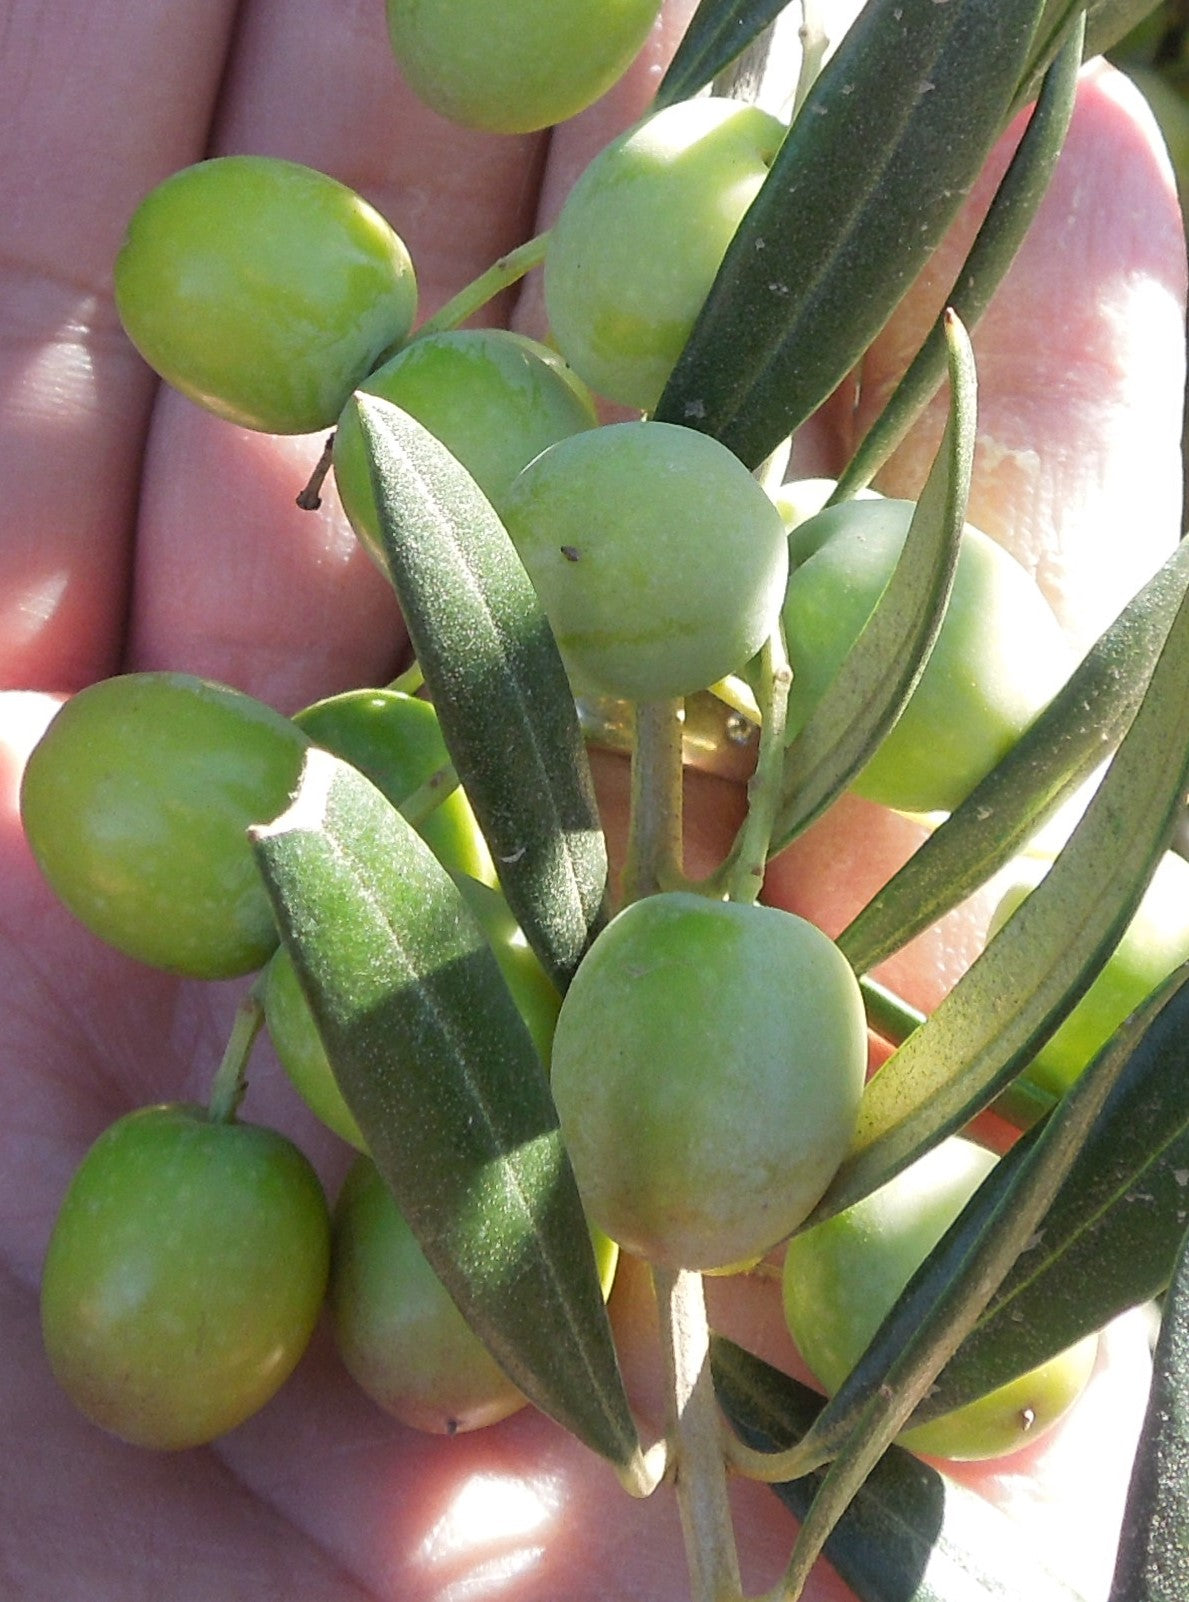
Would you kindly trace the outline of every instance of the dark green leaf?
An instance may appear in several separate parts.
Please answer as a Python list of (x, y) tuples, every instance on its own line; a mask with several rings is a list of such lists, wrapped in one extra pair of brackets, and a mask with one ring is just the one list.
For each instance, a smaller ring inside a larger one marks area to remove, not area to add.
[(1164, 1306), (1150, 1395), (1124, 1515), (1110, 1602), (1169, 1602), (1189, 1596), (1189, 1236), (1185, 1234)]
[[(968, 330), (973, 331), (1010, 266), (1046, 192), (1069, 125), (1082, 58), (1083, 28), (1077, 24), (1043, 81), (1040, 98), (946, 301)], [(939, 318), (841, 477), (831, 500), (845, 499), (869, 483), (906, 434), (944, 378), (946, 366), (944, 319)]]
[(1127, 927), (1181, 811), (1189, 778), (1189, 602), (1182, 602), (1135, 718), (1079, 824), (1045, 876), (928, 1019), (883, 1065), (865, 1087), (853, 1146), (809, 1221), (837, 1212), (879, 1186), (940, 1137), (961, 1127), (1025, 1064), (1085, 992)]
[(810, 91), (759, 195), (738, 230), (691, 337), (662, 397), (656, 416), (713, 433), (754, 468), (832, 392), (882, 327), (953, 219), (1002, 126), (1025, 63), (1040, 0), (947, 0), (870, 0)]
[(377, 1163), (428, 1258), (467, 1318), (520, 1389), (545, 1411), (621, 1468), (637, 1463), (638, 1441), (619, 1373), (589, 1237), (543, 1068), (480, 927), (453, 882), (421, 838), (368, 780), (341, 760), (315, 750), (309, 754), (294, 804), (279, 820), (255, 833), (254, 846), (282, 930), (341, 1088)]
[(1189, 543), (1182, 543), (1092, 648), (1055, 699), (1002, 762), (975, 789), (843, 931), (837, 941), (858, 973), (867, 972), (970, 895), (1024, 847), (1028, 840), (1097, 766), (1131, 720), (1189, 583)]
[(975, 447), (976, 417), (974, 363), (968, 340), (957, 319), (950, 319), (948, 345), (951, 357), (951, 407), (943, 440), (911, 522), (899, 560), (883, 594), (832, 683), (785, 755), (782, 801), (774, 827), (770, 854), (779, 852), (835, 800), (862, 769), (902, 711), (921, 674), (940, 629), (951, 590), (965, 514)]
[[(825, 1545), (826, 1556), (862, 1602), (1077, 1602), (1077, 1593), (1045, 1567), (1043, 1554), (1029, 1545), (1017, 1526), (979, 1494), (942, 1475), (901, 1448), (893, 1447), (880, 1460)], [(792, 1445), (807, 1431), (822, 1403), (819, 1396), (724, 1338), (715, 1336), (712, 1348), (713, 1374), (721, 1406), (744, 1442), (758, 1450), (782, 1450)], [(798, 1519), (804, 1519), (823, 1476), (813, 1474), (772, 1487), (776, 1494)]]
[(587, 759), (565, 670), (535, 592), (499, 519), (468, 473), (433, 436), (410, 416), (379, 398), (360, 394), (353, 402), (369, 453), (381, 536), (394, 586), (457, 773), (490, 847), (507, 900), (542, 964), (563, 993), (584, 952), (606, 918), (608, 862)]
[(970, 1231), (966, 1208), (920, 1268), (882, 1324), (860, 1360), (821, 1413), (802, 1445), (812, 1464), (833, 1459), (802, 1525), (789, 1568), (790, 1589), (805, 1575), (886, 1449), (911, 1420), (916, 1406), (1034, 1236), (1085, 1141), (1147, 1015), (1089, 1066), (1023, 1154), (996, 1172), (1011, 1174), (997, 1190), (997, 1206), (977, 1229)]
[(1105, 52), (1155, 9), (1161, 0), (1087, 0), (1047, 0), (1036, 32), (1028, 66), (1017, 102), (1022, 105), (1034, 95), (1040, 76), (1054, 59), (1069, 23), (1082, 11), (1086, 16), (1086, 33), (1083, 56), (1087, 59)]
[(787, 6), (790, 0), (701, 0), (663, 79), (654, 102), (657, 109), (694, 95), (730, 66)]
[[(1159, 1295), (1167, 1284), (1189, 1213), (1189, 988), (1189, 969), (1180, 971), (1162, 994), (1163, 1005), (1145, 1029), (1042, 1224), (917, 1412), (918, 1423), (956, 1407), (1041, 1363), (1127, 1310)], [(980, 1188), (963, 1218), (964, 1229), (976, 1232), (1038, 1137), (1034, 1132), (1019, 1142)]]
[[(1057, 1204), (1067, 1206), (1069, 1178), (1098, 1128), (1103, 1109), (1142, 1036), (1167, 1003), (1164, 988), (1122, 1028), (1071, 1088), (1047, 1122), (1002, 1159), (919, 1268), (879, 1327), (862, 1356), (818, 1418), (804, 1446), (815, 1464), (838, 1456), (841, 1470), (851, 1454), (875, 1452), (908, 1424), (938, 1417), (953, 1406), (953, 1379), (931, 1385), (947, 1360), (983, 1316), (989, 1301), (1026, 1252), (1033, 1252), (1049, 1230), (1048, 1217)], [(968, 1401), (1037, 1366), (1020, 1355), (1020, 1331), (999, 1321), (997, 1343), (983, 1342), (980, 1387), (963, 1398)], [(1095, 1332), (1118, 1308), (1101, 1309), (1102, 1276), (1087, 1274), (1078, 1299), (1085, 1325), (1073, 1339), (1059, 1341), (1046, 1355), (1054, 1356), (1079, 1337)], [(969, 1385), (976, 1371), (960, 1351), (955, 1360)], [(1046, 1308), (1038, 1319), (1051, 1341), (1051, 1321)]]

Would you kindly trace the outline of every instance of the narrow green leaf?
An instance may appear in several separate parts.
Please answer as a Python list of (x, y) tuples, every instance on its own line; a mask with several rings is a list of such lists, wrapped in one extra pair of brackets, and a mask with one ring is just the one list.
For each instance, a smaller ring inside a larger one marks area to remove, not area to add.
[(1189, 1232), (1182, 1243), (1164, 1307), (1149, 1400), (1124, 1515), (1110, 1602), (1167, 1602), (1189, 1596)]
[(458, 775), (491, 850), (506, 897), (529, 942), (562, 992), (606, 916), (608, 871), (605, 845), (574, 702), (557, 647), (535, 592), (498, 517), (469, 474), (424, 427), (389, 402), (361, 393), (353, 401), (369, 452), (382, 542), (404, 617)]
[[(947, 345), (950, 353), (951, 405), (944, 436), (913, 517), (899, 559), (882, 597), (813, 714), (786, 752), (782, 780), (783, 794), (772, 834), (771, 852), (774, 856), (826, 809), (860, 772), (900, 714), (920, 676), (940, 630), (953, 581), (969, 491), (976, 434), (976, 388), (973, 356), (966, 333), (955, 318), (948, 319)], [(795, 643), (790, 648), (796, 672)]]
[(1189, 542), (1180, 543), (1163, 567), (1135, 597), (1091, 649), (1058, 695), (1011, 751), (881, 889), (838, 937), (838, 943), (858, 973), (865, 973), (955, 907), (1026, 846), (1030, 837), (1102, 762), (1104, 753), (1117, 743), (1135, 711), (1189, 583)]
[(1087, 58), (1105, 53), (1158, 7), (1162, 0), (1090, 0), (1087, 10), (1087, 36), (1085, 53)]
[[(914, 1422), (925, 1422), (1038, 1365), (1120, 1314), (1159, 1295), (1168, 1284), (1189, 1210), (1189, 967), (1170, 979), (1152, 1005), (1154, 1011), (1044, 1220), (915, 1415)], [(964, 1228), (975, 1232), (990, 1214), (1038, 1135), (1030, 1132), (991, 1173), (964, 1216)], [(1123, 1030), (1143, 1024), (1147, 1011)], [(1124, 1039), (1124, 1030), (1104, 1052)]]
[[(1077, 1593), (1045, 1566), (1044, 1555), (1022, 1536), (1019, 1527), (983, 1497), (894, 1446), (881, 1459), (826, 1543), (825, 1555), (861, 1602), (1048, 1602), (1078, 1602)], [(762, 1452), (788, 1449), (807, 1431), (821, 1405), (821, 1397), (721, 1336), (712, 1343), (713, 1374), (720, 1405), (745, 1443)], [(797, 1519), (804, 1519), (823, 1477), (816, 1473), (771, 1487)]]
[[(1084, 39), (1084, 29), (1079, 18), (1044, 80), (1038, 102), (946, 301), (968, 330), (973, 331), (1010, 266), (1048, 188), (1071, 119)], [(830, 501), (845, 499), (867, 486), (901, 441), (941, 384), (946, 371), (946, 346), (943, 318), (938, 319), (841, 477)]]
[(945, 233), (998, 135), (1023, 69), (1041, 0), (947, 0), (870, 0), (813, 86), (758, 196), (743, 221), (657, 409), (658, 418), (697, 427), (718, 437), (754, 468), (833, 391), (881, 328)]
[(960, 1128), (1001, 1089), (1080, 999), (1126, 929), (1181, 810), (1189, 780), (1189, 601), (1182, 602), (1138, 712), (1080, 822), (1040, 884), (991, 941), (926, 1022), (885, 1063), (865, 1087), (853, 1146), (809, 1221), (837, 1212), (882, 1184), (943, 1135)]
[(640, 1449), (619, 1372), (587, 1229), (543, 1069), (480, 927), (450, 877), (415, 831), (358, 770), (322, 751), (309, 753), (294, 803), (280, 819), (254, 833), (255, 850), (278, 920), (346, 1100), (427, 1257), (469, 1321), (516, 1384), (535, 1404), (611, 1461), (626, 1468), (637, 1461)]
[(789, 0), (701, 0), (671, 61), (655, 97), (656, 109), (693, 96), (734, 63), (763, 31), (789, 5)]
[(1035, 35), (1028, 65), (1016, 101), (1021, 106), (1034, 96), (1040, 77), (1054, 59), (1069, 23), (1081, 12), (1086, 15), (1085, 60), (1107, 51), (1160, 4), (1160, 0), (1087, 0), (1047, 0)]
[[(804, 1443), (812, 1465), (837, 1458), (842, 1486), (832, 1478), (831, 1490), (844, 1490), (848, 1460), (867, 1461), (911, 1422), (922, 1423), (952, 1409), (953, 1380), (932, 1383), (983, 1316), (989, 1302), (1025, 1253), (1048, 1233), (1048, 1215), (1068, 1193), (1070, 1178), (1141, 1038), (1168, 1001), (1164, 987), (1118, 1033), (1073, 1086), (1049, 1119), (1001, 1160), (914, 1275), (874, 1335), (862, 1357), (819, 1416)], [(980, 1388), (964, 1397), (969, 1402), (1037, 1365), (1021, 1355), (1018, 1329), (999, 1320), (996, 1348), (984, 1341)], [(1111, 1306), (1100, 1314), (1101, 1280), (1091, 1273), (1079, 1293), (1085, 1323), (1078, 1335), (1054, 1345), (1047, 1355), (1054, 1356), (1083, 1335), (1093, 1333), (1120, 1309)], [(959, 1369), (969, 1385), (976, 1370), (968, 1363)], [(1041, 1322), (1050, 1333), (1052, 1320), (1042, 1311)], [(996, 1377), (990, 1380), (986, 1367), (994, 1362)]]

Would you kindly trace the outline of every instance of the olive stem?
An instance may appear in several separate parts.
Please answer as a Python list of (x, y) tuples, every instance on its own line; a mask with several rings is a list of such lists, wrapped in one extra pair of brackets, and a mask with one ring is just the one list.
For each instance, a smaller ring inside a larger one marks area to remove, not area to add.
[(223, 1123), (233, 1122), (246, 1090), (246, 1069), (257, 1036), (264, 1022), (264, 1011), (260, 996), (262, 982), (259, 978), (238, 1006), (224, 1055), (212, 1081), (208, 1109), (211, 1121)]
[(473, 316), (494, 297), (515, 283), (544, 260), (550, 232), (545, 231), (501, 257), (489, 268), (448, 301), (416, 331), (409, 343), (430, 335), (453, 330)]
[(798, 33), (802, 49), (801, 64), (793, 100), (792, 115), (796, 116), (821, 71), (830, 41), (824, 27), (817, 0), (801, 0), (802, 21), (798, 29)]
[(742, 1588), (735, 1540), (731, 1520), (722, 1450), (721, 1418), (714, 1392), (709, 1359), (710, 1341), (702, 1276), (696, 1272), (653, 1267), (653, 1278), (657, 1298), (671, 1412), (670, 1429), (675, 1461), (675, 1485), (690, 1576), (692, 1602), (741, 1602)]
[(634, 708), (634, 740), (631, 761), (631, 795), (629, 837), (623, 877), (623, 904), (683, 882), (683, 758), (682, 735), (683, 708), (680, 700), (638, 702)]
[(296, 498), (296, 504), (301, 510), (316, 511), (321, 507), (321, 493), (324, 482), (333, 464), (333, 450), (335, 435), (332, 431), (327, 439), (320, 457), (308, 481)]
[(418, 660), (414, 658), (408, 667), (388, 685), (388, 689), (397, 693), (411, 696), (416, 694), (424, 684), (424, 673)]
[(721, 1449), (727, 1468), (741, 1477), (764, 1484), (779, 1484), (794, 1480), (821, 1467), (820, 1454), (816, 1459), (807, 1457), (799, 1443), (788, 1448), (767, 1451), (749, 1446), (724, 1426)]
[(756, 901), (761, 891), (777, 812), (780, 802), (788, 700), (792, 676), (779, 623), (762, 649), (758, 701), (761, 721), (757, 766), (749, 783), (747, 813), (723, 870), (729, 899), (750, 904)]
[(428, 818), (459, 786), (459, 778), (453, 766), (448, 763), (438, 769), (420, 786), (409, 794), (401, 804), (399, 810), (407, 822), (418, 830)]
[(869, 1026), (892, 1046), (899, 1046), (926, 1021), (925, 1014), (912, 1007), (899, 996), (867, 975), (862, 975), (859, 980)]

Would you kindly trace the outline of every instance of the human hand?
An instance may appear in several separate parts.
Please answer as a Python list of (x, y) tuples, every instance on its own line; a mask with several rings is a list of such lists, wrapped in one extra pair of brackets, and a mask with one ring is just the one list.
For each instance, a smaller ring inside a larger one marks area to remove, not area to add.
[[(672, 1497), (629, 1502), (604, 1466), (531, 1411), (486, 1432), (442, 1443), (395, 1426), (353, 1388), (322, 1335), (283, 1392), (254, 1420), (210, 1448), (167, 1458), (126, 1447), (85, 1424), (55, 1387), (40, 1350), (35, 1293), (45, 1241), (70, 1173), (98, 1131), (133, 1104), (205, 1094), (241, 987), (183, 982), (148, 971), (102, 947), (55, 903), (24, 849), (15, 804), (21, 762), (62, 693), (117, 670), (166, 667), (208, 674), (289, 710), (348, 685), (386, 682), (405, 650), (394, 603), (328, 497), (317, 515), (292, 506), (322, 441), (271, 439), (230, 428), (155, 385), (117, 330), (109, 274), (125, 221), (139, 197), (168, 171), (206, 154), (233, 149), (284, 155), (333, 172), (373, 198), (411, 246), (427, 313), (534, 228), (587, 157), (638, 111), (693, 5), (671, 5), (645, 61), (608, 101), (552, 136), (497, 141), (451, 128), (417, 107), (397, 84), (376, 8), (202, 0), (94, 5), (77, 15), (65, 1), (48, 16), (5, 7), (10, 89), (1, 227), (10, 286), (0, 405), (10, 473), (0, 520), (0, 703), (2, 743), (0, 1242), (11, 1288), (1, 1308), (8, 1457), (0, 1473), (4, 1569), (24, 1599), (278, 1596), (326, 1599), (682, 1597), (686, 1584)], [(1170, 187), (1139, 106), (1092, 68), (1061, 175), (1023, 256), (978, 336), (983, 440), (971, 518), (1032, 561), (1082, 641), (1105, 622), (1176, 539), (1183, 243)], [(1003, 1464), (968, 1472), (1092, 1596), (1103, 1592), (1146, 1380), (1143, 1329), (1115, 1328), (1094, 1387), (1057, 1435)], [(911, 846), (911, 825), (849, 799), (773, 867), (768, 894), (835, 929)], [(259, 1052), (244, 1115), (286, 1129), (315, 1160), (332, 1194), (347, 1162), (343, 1149), (303, 1111), (271, 1059)], [(909, 998), (927, 1006), (952, 982), (982, 938), (977, 917), (921, 938), (890, 975)], [(791, 1362), (772, 1285), (745, 1277), (712, 1287), (715, 1322), (755, 1349)], [(766, 1490), (740, 1483), (736, 1500), (748, 1585), (770, 1584), (787, 1557), (792, 1525)], [(649, 1292), (641, 1272), (625, 1263), (612, 1305), (630, 1384), (644, 1411), (655, 1404)], [(731, 837), (741, 798), (725, 781), (690, 780), (688, 866), (709, 868)], [(853, 432), (848, 396), (827, 409), (799, 448), (806, 470), (838, 470)], [(910, 305), (864, 363), (861, 416), (909, 348)], [(926, 423), (886, 472), (884, 487), (915, 494), (932, 436)], [(597, 759), (610, 827), (623, 816), (622, 766)], [(823, 1569), (815, 1602), (845, 1594)]]

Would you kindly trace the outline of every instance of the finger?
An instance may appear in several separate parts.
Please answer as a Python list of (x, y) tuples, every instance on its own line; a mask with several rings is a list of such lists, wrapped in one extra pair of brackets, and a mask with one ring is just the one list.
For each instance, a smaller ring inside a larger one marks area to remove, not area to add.
[(5, 156), (0, 175), (0, 442), (7, 473), (0, 511), (0, 686), (74, 687), (114, 668), (120, 649), (139, 460), (153, 383), (119, 331), (112, 304), (111, 271), (125, 222), (139, 195), (170, 170), (200, 155), (236, 9), (231, 0), (179, 0), (165, 8), (148, 0), (59, 0), (49, 7), (5, 3), (0, 21), (5, 67), (0, 126)]

